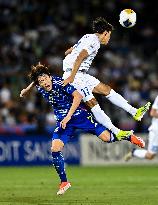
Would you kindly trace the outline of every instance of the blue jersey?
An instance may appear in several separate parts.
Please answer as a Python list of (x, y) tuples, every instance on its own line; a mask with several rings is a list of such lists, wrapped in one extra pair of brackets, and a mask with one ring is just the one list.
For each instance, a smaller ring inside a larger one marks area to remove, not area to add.
[[(70, 109), (71, 105), (72, 105), (73, 99), (72, 93), (76, 90), (73, 86), (69, 84), (63, 87), (62, 84), (63, 79), (59, 77), (53, 76), (52, 77), (52, 89), (51, 91), (47, 91), (42, 88), (43, 87), (37, 86), (36, 86), (38, 90), (42, 95), (49, 103), (49, 104), (53, 106), (55, 116), (57, 121), (61, 121), (67, 114)], [(73, 115), (74, 116), (76, 116), (82, 113), (83, 111), (84, 110), (80, 107), (79, 106)]]

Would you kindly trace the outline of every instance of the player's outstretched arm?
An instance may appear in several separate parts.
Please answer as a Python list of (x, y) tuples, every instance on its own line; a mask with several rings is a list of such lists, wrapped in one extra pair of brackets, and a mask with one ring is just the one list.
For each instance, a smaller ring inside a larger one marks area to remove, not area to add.
[(72, 46), (71, 48), (67, 49), (65, 53), (65, 57), (66, 56), (70, 53), (72, 52), (73, 48)]
[(67, 122), (69, 121), (76, 110), (80, 104), (81, 101), (83, 97), (77, 90), (72, 93), (73, 98), (73, 102), (67, 115), (61, 122), (60, 124), (63, 129), (67, 128), (66, 127)]
[(76, 74), (80, 66), (84, 59), (88, 57), (89, 54), (88, 54), (87, 50), (83, 49), (78, 56), (74, 64), (71, 74), (68, 78), (63, 81), (63, 85), (65, 86), (69, 83), (72, 83), (74, 80)]
[(28, 95), (31, 91), (35, 84), (33, 83), (35, 82), (33, 82), (28, 85), (30, 86), (28, 86), (24, 89), (21, 91), (20, 96), (20, 97), (24, 97)]

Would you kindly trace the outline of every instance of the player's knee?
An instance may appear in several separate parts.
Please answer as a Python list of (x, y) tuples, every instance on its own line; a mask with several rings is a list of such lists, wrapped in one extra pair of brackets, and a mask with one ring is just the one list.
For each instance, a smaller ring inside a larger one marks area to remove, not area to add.
[(58, 152), (62, 150), (62, 147), (58, 145), (53, 145), (51, 148), (51, 152)]
[(101, 94), (106, 96), (110, 94), (111, 88), (110, 86), (103, 83), (98, 83), (100, 84), (96, 86), (93, 90), (94, 94), (95, 93)]
[(106, 130), (104, 132), (103, 131), (99, 137), (102, 141), (107, 142), (111, 141), (110, 140), (110, 132)]
[(98, 104), (97, 100), (94, 98), (93, 98), (90, 100), (85, 102), (86, 105), (91, 109), (96, 105)]
[(57, 152), (61, 151), (64, 146), (64, 143), (60, 140), (54, 140), (52, 141), (51, 152)]
[(108, 95), (110, 94), (111, 88), (109, 85), (106, 85), (104, 84), (103, 94), (107, 96)]

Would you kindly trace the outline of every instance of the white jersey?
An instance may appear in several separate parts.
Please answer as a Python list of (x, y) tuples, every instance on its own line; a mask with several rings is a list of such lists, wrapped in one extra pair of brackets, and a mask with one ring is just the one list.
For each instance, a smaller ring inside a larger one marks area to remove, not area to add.
[(97, 35), (95, 34), (86, 34), (78, 41), (79, 42), (72, 47), (74, 48), (71, 53), (67, 55), (63, 61), (63, 70), (66, 71), (66, 69), (72, 69), (75, 62), (75, 61), (82, 50), (84, 49), (88, 52), (89, 56), (88, 57), (84, 59), (79, 68), (79, 70), (84, 70), (88, 71), (89, 68), (92, 63), (93, 60), (97, 53), (99, 48), (100, 48), (100, 42)]
[[(151, 126), (149, 127), (149, 131), (154, 130), (158, 132), (158, 118), (153, 117), (152, 120)], [(157, 110), (158, 113), (158, 96), (157, 96), (152, 106), (152, 108)]]

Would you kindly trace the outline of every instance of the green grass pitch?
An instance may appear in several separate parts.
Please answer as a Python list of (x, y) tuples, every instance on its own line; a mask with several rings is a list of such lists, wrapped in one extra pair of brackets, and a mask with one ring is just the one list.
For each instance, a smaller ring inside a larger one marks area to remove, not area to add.
[(59, 181), (55, 171), (52, 167), (22, 167), (0, 168), (0, 205), (96, 205), (158, 205), (158, 165), (146, 166), (148, 165), (140, 166), (124, 166), (118, 165), (120, 166), (94, 167), (67, 167), (67, 175), (73, 186), (62, 196), (57, 196), (56, 193)]

